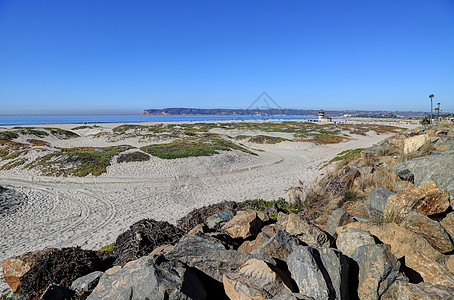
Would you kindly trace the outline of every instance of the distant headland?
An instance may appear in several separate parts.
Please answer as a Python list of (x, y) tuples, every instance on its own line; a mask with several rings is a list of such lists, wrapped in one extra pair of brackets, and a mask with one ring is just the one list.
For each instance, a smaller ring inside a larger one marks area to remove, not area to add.
[[(165, 108), (161, 109), (146, 109), (141, 112), (141, 115), (235, 115), (242, 116), (247, 115), (270, 116), (317, 116), (319, 111), (318, 109), (299, 109), (277, 108), (260, 108), (238, 109), (212, 108), (214, 109), (194, 108)], [(326, 113), (331, 116), (338, 117), (394, 117), (422, 117), (426, 114), (423, 112), (401, 111), (378, 111), (356, 110), (326, 110)]]

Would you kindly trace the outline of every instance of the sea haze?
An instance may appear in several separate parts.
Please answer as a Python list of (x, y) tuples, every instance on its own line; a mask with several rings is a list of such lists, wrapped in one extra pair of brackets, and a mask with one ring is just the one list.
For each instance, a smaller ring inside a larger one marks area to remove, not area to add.
[(230, 120), (253, 120), (276, 119), (284, 119), (289, 120), (296, 119), (300, 119), (304, 120), (309, 119), (315, 119), (315, 117), (289, 116), (248, 116), (226, 115), (0, 115), (0, 125), (30, 125), (53, 124), (73, 124), (96, 123), (123, 123), (146, 122), (167, 122), (190, 121), (207, 121)]

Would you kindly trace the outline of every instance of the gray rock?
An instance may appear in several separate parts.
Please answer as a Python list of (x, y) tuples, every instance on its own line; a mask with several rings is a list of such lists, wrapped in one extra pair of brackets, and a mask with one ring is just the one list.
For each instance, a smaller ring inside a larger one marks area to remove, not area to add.
[(454, 300), (454, 286), (437, 285), (422, 283), (414, 284), (403, 281), (397, 280), (390, 288), (387, 293), (384, 294), (382, 298), (384, 300), (407, 300), (411, 299), (426, 300)]
[(452, 199), (454, 195), (454, 150), (450, 150), (448, 151), (434, 155), (430, 155), (413, 159), (409, 161), (403, 162), (395, 165), (393, 169), (397, 172), (407, 169), (414, 175), (414, 183), (416, 187), (431, 180), (435, 182), (440, 189), (447, 189)]
[(410, 212), (405, 218), (403, 222), (399, 225), (405, 228), (411, 230), (428, 241), (431, 246), (436, 249), (442, 253), (448, 253), (454, 250), (454, 246), (449, 235), (440, 223), (425, 216), (414, 212)]
[(71, 286), (71, 289), (75, 291), (84, 291), (91, 292), (97, 285), (100, 279), (104, 274), (105, 273), (100, 271), (96, 271), (91, 273), (84, 276), (80, 277), (73, 282)]
[(264, 260), (274, 265), (277, 263), (269, 256), (253, 255), (254, 254), (239, 252), (225, 247), (220, 241), (197, 232), (194, 236), (184, 236), (174, 247), (174, 248), (165, 254), (166, 258), (170, 260), (178, 260), (189, 266), (197, 269), (219, 282), (222, 282), (222, 278), (225, 273), (233, 271), (237, 269), (243, 264), (250, 259), (255, 258)]
[(44, 292), (40, 298), (40, 300), (64, 300), (71, 299), (75, 293), (71, 290), (62, 286), (54, 284), (52, 284), (48, 286), (48, 287)]
[(293, 294), (288, 294), (276, 296), (270, 299), (271, 300), (315, 300), (314, 298), (306, 296), (300, 293), (291, 293)]
[(213, 215), (207, 218), (206, 221), (207, 225), (209, 229), (213, 229), (217, 227), (219, 227), (223, 225), (222, 223), (224, 223), (230, 220), (234, 217), (234, 213), (230, 210), (225, 210), (221, 212)]
[(97, 286), (87, 299), (91, 300), (98, 299), (141, 299), (157, 300), (166, 299), (173, 300), (206, 299), (207, 295), (206, 291), (195, 273), (182, 263), (178, 261), (173, 261), (167, 260), (163, 255), (155, 255), (150, 257), (143, 257), (135, 261), (129, 262), (120, 270), (112, 274), (106, 274), (102, 276)]
[(408, 169), (405, 169), (398, 171), (397, 174), (400, 179), (404, 181), (408, 181), (412, 183), (414, 183), (414, 174)]
[(307, 296), (322, 300), (325, 299), (348, 299), (348, 271), (349, 267), (348, 258), (339, 251), (331, 248), (324, 248), (318, 249), (307, 246), (301, 246), (291, 253), (287, 260), (287, 264), (292, 276), (299, 288), (299, 292)]
[(377, 187), (373, 192), (369, 194), (367, 200), (364, 201), (364, 208), (368, 213), (370, 217), (382, 217), (385, 207), (386, 202), (389, 196), (394, 194), (396, 194), (382, 187)]
[(369, 231), (361, 229), (353, 228), (348, 228), (348, 229), (340, 233), (337, 238), (336, 243), (338, 249), (344, 254), (350, 257), (354, 251), (358, 248), (365, 245), (374, 245), (375, 241), (373, 237)]
[(358, 264), (359, 277), (358, 284), (358, 295), (360, 299), (380, 299), (383, 294), (385, 294), (392, 284), (397, 280), (409, 281), (403, 274), (399, 273), (400, 263), (396, 257), (390, 252), (390, 246), (386, 244), (381, 244), (379, 245), (368, 245), (362, 246), (356, 249), (350, 257)]
[(270, 255), (271, 257), (286, 261), (289, 255), (296, 249), (301, 245), (301, 241), (297, 238), (291, 235), (285, 231), (279, 231), (272, 236), (269, 240), (262, 245), (252, 251), (251, 254), (257, 254), (261, 256)]
[(324, 231), (307, 220), (301, 216), (293, 213), (288, 216), (288, 219), (286, 227), (286, 231), (295, 236), (303, 242), (310, 246), (315, 247), (330, 247), (331, 241), (329, 235)]
[(343, 209), (341, 208), (337, 208), (331, 215), (328, 220), (326, 226), (325, 231), (331, 235), (333, 237), (337, 237), (336, 228), (347, 224), (353, 222), (353, 220), (352, 216)]

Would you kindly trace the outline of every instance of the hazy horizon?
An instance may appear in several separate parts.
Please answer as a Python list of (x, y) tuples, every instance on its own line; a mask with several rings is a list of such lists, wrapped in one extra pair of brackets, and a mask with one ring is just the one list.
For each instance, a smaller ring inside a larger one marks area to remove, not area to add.
[(417, 111), (430, 112), (429, 94), (434, 94), (434, 107), (441, 102), (441, 112), (454, 112), (454, 2), (450, 0), (419, 1), (407, 0), (362, 1), (358, 0), (313, 2), (288, 0), (284, 2), (268, 1), (175, 1), (171, 3), (140, 1), (129, 3), (118, 1), (0, 1), (0, 94), (1, 114), (85, 113), (90, 112), (135, 114), (145, 109), (175, 107), (220, 108), (247, 108), (263, 91), (267, 91), (281, 107), (303, 109), (350, 110)]

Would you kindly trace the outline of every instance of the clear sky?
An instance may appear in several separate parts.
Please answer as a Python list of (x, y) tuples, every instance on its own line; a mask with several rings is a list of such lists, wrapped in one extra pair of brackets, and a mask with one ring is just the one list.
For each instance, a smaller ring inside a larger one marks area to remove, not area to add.
[(350, 0), (246, 1), (160, 1), (32, 0), (26, 1), (0, 0), (0, 114), (29, 113), (63, 113), (110, 112), (139, 113), (142, 109), (172, 107), (223, 108), (246, 108), (264, 91), (268, 92), (281, 107), (317, 109), (412, 110), (430, 111), (429, 93), (435, 94), (434, 103), (441, 102), (441, 111), (454, 112), (454, 0)]

